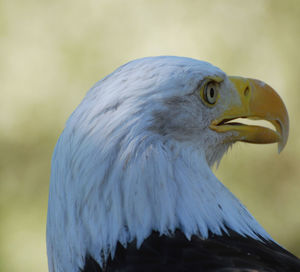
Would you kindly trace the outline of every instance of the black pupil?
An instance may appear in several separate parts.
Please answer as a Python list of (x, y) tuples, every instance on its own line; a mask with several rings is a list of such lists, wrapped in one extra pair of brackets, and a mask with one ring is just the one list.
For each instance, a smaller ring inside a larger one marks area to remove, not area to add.
[(211, 98), (215, 97), (214, 96), (214, 89), (212, 88), (210, 88), (210, 92), (209, 93)]

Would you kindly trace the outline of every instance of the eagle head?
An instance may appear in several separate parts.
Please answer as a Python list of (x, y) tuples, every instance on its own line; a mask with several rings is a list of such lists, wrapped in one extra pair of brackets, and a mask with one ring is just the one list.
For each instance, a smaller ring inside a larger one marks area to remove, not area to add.
[[(50, 271), (74, 271), (76, 267), (82, 267), (87, 252), (102, 265), (109, 256), (113, 256), (117, 243), (121, 243), (124, 247), (133, 240), (140, 246), (153, 230), (166, 235), (180, 229), (188, 238), (193, 234), (205, 239), (209, 233), (219, 234), (229, 228), (243, 235), (271, 239), (240, 202), (220, 183), (211, 170), (211, 166), (220, 160), (230, 145), (238, 141), (254, 143), (279, 143), (279, 152), (285, 146), (288, 136), (289, 123), (286, 109), (281, 99), (271, 87), (261, 81), (245, 78), (228, 76), (220, 69), (206, 62), (180, 57), (152, 57), (133, 61), (122, 66), (94, 85), (68, 120), (56, 146), (52, 161), (47, 230), (47, 247)], [(274, 129), (235, 122), (238, 118), (260, 119), (268, 121), (274, 125)]]

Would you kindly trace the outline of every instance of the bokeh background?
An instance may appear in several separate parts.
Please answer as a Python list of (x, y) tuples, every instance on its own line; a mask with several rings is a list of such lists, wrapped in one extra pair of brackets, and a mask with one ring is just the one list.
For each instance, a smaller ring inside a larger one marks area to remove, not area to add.
[(300, 2), (296, 0), (244, 0), (181, 1), (171, 0), (88, 0), (82, 1), (60, 0), (45, 1), (37, 0), (0, 0), (0, 271), (47, 271), (45, 232), (50, 164), (53, 149), (68, 117), (94, 83), (126, 62), (140, 57), (158, 55), (172, 55), (187, 56), (212, 62), (231, 75), (241, 75), (261, 79), (269, 83), (280, 93), (290, 113), (290, 138), (286, 148), (278, 157), (276, 145), (263, 145), (237, 144), (223, 160), (216, 174), (242, 201), (259, 221), (280, 244), (300, 257), (300, 139), (299, 135), (300, 101), (299, 83), (300, 75)]

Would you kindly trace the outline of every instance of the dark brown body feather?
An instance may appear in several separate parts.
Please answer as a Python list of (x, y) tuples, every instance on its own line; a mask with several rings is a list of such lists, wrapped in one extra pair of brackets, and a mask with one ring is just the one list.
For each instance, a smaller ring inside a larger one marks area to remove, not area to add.
[(214, 235), (210, 235), (208, 239), (204, 240), (194, 236), (189, 241), (179, 229), (173, 235), (167, 236), (160, 236), (157, 232), (153, 232), (143, 243), (139, 249), (136, 248), (136, 243), (132, 242), (125, 248), (118, 244), (115, 256), (112, 261), (110, 258), (102, 270), (99, 265), (94, 259), (87, 255), (85, 265), (82, 271), (87, 272), (118, 271), (122, 272), (153, 271), (175, 271), (179, 272), (183, 271), (224, 272), (250, 272), (258, 271), (269, 272), (300, 271), (300, 260), (296, 257), (275, 243), (270, 241), (263, 240), (259, 241), (255, 239), (242, 236), (232, 231), (220, 236)]

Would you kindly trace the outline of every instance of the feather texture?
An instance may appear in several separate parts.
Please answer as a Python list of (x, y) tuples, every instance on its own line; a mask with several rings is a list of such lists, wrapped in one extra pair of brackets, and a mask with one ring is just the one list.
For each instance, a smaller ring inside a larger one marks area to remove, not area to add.
[(198, 271), (213, 272), (278, 272), (299, 271), (300, 267), (300, 261), (294, 256), (273, 242), (265, 240), (261, 237), (261, 241), (248, 237), (244, 237), (233, 231), (228, 229), (221, 235), (214, 235), (210, 233), (207, 239), (201, 239), (195, 235), (188, 239), (182, 232), (178, 230), (174, 233), (167, 236), (154, 232), (147, 238), (138, 250), (134, 241), (125, 248), (120, 244), (118, 244), (114, 259), (109, 258), (108, 262), (102, 269), (91, 256), (87, 256), (83, 272), (106, 272), (115, 271), (124, 272), (153, 271), (194, 272)]
[[(153, 231), (166, 236), (179, 229), (186, 238), (208, 239), (210, 234), (219, 236), (227, 232), (227, 227), (241, 236), (246, 236), (256, 240), (273, 241), (247, 210), (216, 178), (210, 168), (214, 163), (219, 161), (230, 145), (224, 142), (224, 135), (218, 135), (208, 128), (211, 121), (231, 100), (238, 99), (231, 94), (230, 84), (224, 72), (208, 63), (186, 58), (174, 57), (155, 57), (142, 59), (128, 63), (100, 81), (92, 88), (68, 120), (55, 148), (52, 161), (47, 226), (47, 251), (50, 271), (74, 271), (87, 265), (85, 260), (87, 253), (99, 266), (104, 266), (108, 259), (114, 257), (119, 243), (127, 249), (134, 240), (138, 249), (144, 245), (144, 241)], [(198, 90), (204, 79), (216, 76), (223, 79), (221, 95), (225, 103), (213, 109), (206, 107), (200, 100)]]

